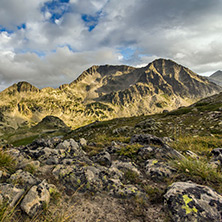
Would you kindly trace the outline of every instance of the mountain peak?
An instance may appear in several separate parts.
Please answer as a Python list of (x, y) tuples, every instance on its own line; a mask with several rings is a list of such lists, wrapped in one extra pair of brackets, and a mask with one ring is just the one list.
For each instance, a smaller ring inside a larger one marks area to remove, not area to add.
[(17, 90), (19, 93), (22, 92), (39, 92), (39, 89), (36, 87), (25, 81), (20, 81), (22, 82), (18, 82), (17, 85)]
[(36, 87), (25, 81), (21, 81), (21, 82), (16, 83), (4, 90), (3, 92), (11, 92), (13, 94), (17, 92), (19, 93), (24, 92), (39, 92), (40, 90)]
[(217, 71), (210, 76), (212, 78), (222, 77), (222, 71), (220, 70)]

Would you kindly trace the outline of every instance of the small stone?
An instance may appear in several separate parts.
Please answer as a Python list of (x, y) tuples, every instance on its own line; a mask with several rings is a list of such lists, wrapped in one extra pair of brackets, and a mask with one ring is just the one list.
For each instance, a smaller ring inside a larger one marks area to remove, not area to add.
[(87, 145), (87, 141), (83, 138), (80, 138), (80, 142), (79, 140), (80, 145), (84, 147), (85, 146)]

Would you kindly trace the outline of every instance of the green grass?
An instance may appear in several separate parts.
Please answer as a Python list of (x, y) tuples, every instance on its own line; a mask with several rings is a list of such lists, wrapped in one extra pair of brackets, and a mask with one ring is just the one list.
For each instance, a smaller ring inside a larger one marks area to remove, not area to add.
[(24, 138), (13, 142), (12, 144), (16, 147), (23, 145), (26, 145), (32, 143), (37, 137), (38, 139), (38, 135), (34, 135), (34, 136)]
[(141, 182), (140, 178), (139, 177), (138, 173), (135, 173), (137, 172), (130, 170), (126, 170), (128, 171), (124, 172), (123, 179), (128, 183), (133, 184), (137, 184)]
[(217, 111), (220, 107), (221, 109), (222, 105), (221, 103), (215, 104), (207, 104), (203, 105), (204, 103), (200, 104), (197, 104), (196, 108), (199, 109), (197, 110), (202, 112), (205, 111)]
[(222, 192), (222, 185), (221, 187), (222, 180), (222, 176), (221, 172), (210, 165), (208, 163), (205, 159), (198, 159), (200, 160), (192, 159), (180, 159), (182, 160), (177, 160), (170, 163), (173, 168), (177, 169), (177, 172), (181, 178), (181, 176), (183, 177), (191, 180), (195, 182), (215, 188), (218, 192)]
[(213, 149), (218, 147), (222, 147), (222, 135), (208, 136), (202, 136), (194, 137), (190, 135), (191, 136), (183, 136), (178, 137), (176, 141), (171, 144), (172, 148), (173, 148), (180, 151), (190, 150), (196, 153), (203, 153), (207, 154)]
[(138, 151), (142, 146), (143, 145), (137, 144), (131, 144), (133, 145), (128, 145), (124, 147), (121, 148), (121, 149), (117, 151), (117, 154), (121, 156), (125, 156), (133, 159), (136, 158)]
[(10, 173), (14, 173), (15, 171), (16, 166), (16, 162), (13, 157), (1, 150), (0, 151), (0, 170), (5, 171)]
[(180, 115), (190, 113), (192, 110), (192, 108), (188, 107), (184, 107), (186, 108), (181, 108), (174, 111), (172, 111), (168, 113), (165, 114), (165, 116), (169, 116)]

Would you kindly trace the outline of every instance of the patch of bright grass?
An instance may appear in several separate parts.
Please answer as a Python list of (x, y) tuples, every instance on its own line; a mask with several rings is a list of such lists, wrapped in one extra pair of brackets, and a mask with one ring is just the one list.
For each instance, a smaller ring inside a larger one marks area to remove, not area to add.
[(138, 173), (135, 172), (131, 170), (127, 170), (124, 174), (123, 179), (127, 182), (129, 182), (131, 184), (137, 184), (141, 182), (140, 178), (139, 177)]
[(211, 186), (220, 192), (222, 192), (222, 186), (221, 188), (222, 179), (222, 175), (220, 171), (216, 169), (212, 166), (204, 159), (198, 159), (200, 160), (192, 159), (185, 159), (184, 157), (184, 159), (173, 161), (169, 164), (171, 164), (173, 168), (177, 169), (178, 173), (181, 174), (195, 182)]
[(13, 142), (13, 145), (16, 147), (23, 145), (26, 145), (32, 143), (37, 137), (38, 139), (38, 135), (33, 136), (29, 137), (19, 140)]
[(0, 151), (0, 170), (2, 170), (10, 173), (14, 173), (15, 171), (16, 166), (16, 162), (13, 157), (1, 150)]
[(184, 136), (186, 137), (181, 137), (177, 138), (177, 140), (171, 144), (172, 148), (173, 148), (180, 151), (190, 150), (197, 153), (202, 153), (202, 152), (206, 153), (211, 151), (213, 149), (218, 147), (222, 147), (222, 136), (216, 136), (212, 137), (212, 136), (197, 137), (189, 136)]
[(116, 152), (121, 156), (125, 156), (133, 159), (134, 158), (136, 157), (138, 150), (143, 146), (139, 144), (131, 144), (133, 145), (128, 145), (124, 147), (123, 147), (119, 150)]

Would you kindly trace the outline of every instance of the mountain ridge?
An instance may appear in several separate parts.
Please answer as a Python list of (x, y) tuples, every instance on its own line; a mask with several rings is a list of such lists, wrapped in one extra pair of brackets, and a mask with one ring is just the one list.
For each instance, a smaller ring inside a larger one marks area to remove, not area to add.
[(139, 68), (123, 65), (116, 66), (112, 65), (93, 66), (86, 70), (75, 80), (69, 84), (65, 84), (55, 89), (49, 87), (40, 89), (24, 81), (14, 84), (0, 93), (0, 112), (3, 120), (0, 131), (8, 127), (18, 128), (22, 125), (33, 126), (46, 116), (52, 115), (60, 118), (70, 127), (75, 128), (92, 122), (96, 120), (101, 120), (110, 119), (118, 117), (126, 117), (161, 112), (164, 110), (171, 110), (183, 106), (187, 106), (198, 100), (216, 93), (220, 92), (222, 88), (210, 82), (205, 78), (198, 75), (187, 68), (182, 66), (171, 60), (161, 59), (157, 59), (150, 63), (145, 67)]

